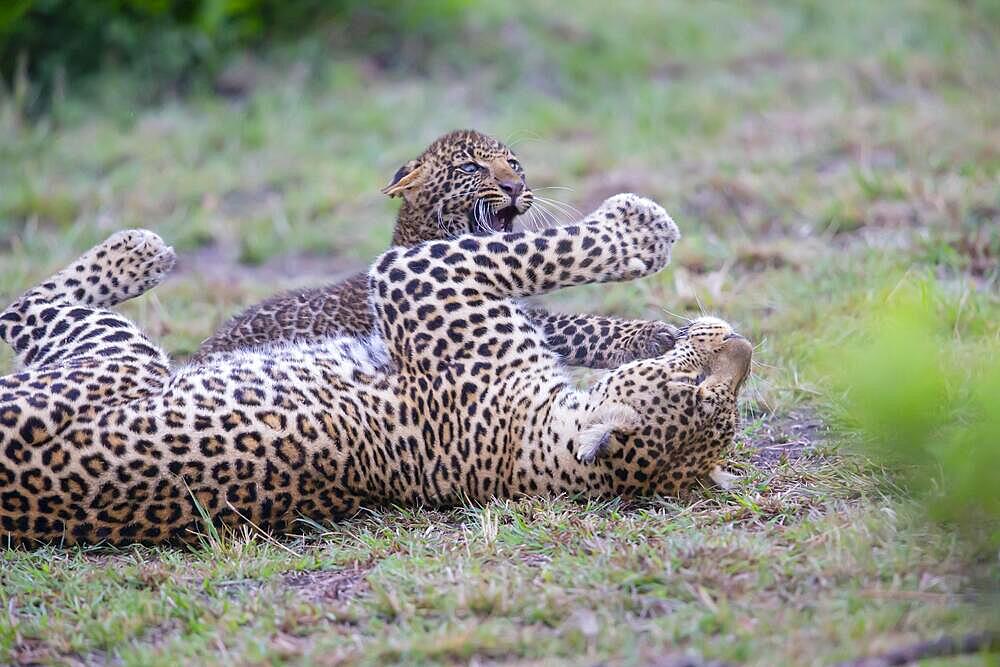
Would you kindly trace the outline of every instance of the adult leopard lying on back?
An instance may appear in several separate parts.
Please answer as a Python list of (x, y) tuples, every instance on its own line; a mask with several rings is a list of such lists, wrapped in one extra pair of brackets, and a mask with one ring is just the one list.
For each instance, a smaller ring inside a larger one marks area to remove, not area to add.
[[(394, 229), (393, 246), (411, 246), (424, 241), (452, 238), (459, 234), (510, 231), (515, 217), (531, 209), (534, 194), (527, 186), (523, 169), (513, 152), (499, 141), (474, 130), (458, 130), (438, 138), (420, 156), (401, 167), (383, 193), (403, 200)], [(252, 307), (228, 320), (215, 334), (203, 342), (191, 361), (199, 364), (212, 354), (266, 345), (276, 341), (310, 342), (339, 335), (363, 336), (375, 329), (367, 298), (367, 277), (362, 273), (335, 284), (278, 295)], [(663, 323), (621, 319), (592, 315), (563, 315), (532, 308), (525, 313), (545, 334), (548, 347), (570, 364), (598, 368), (611, 368), (628, 361), (662, 354), (673, 345), (673, 328)]]
[(735, 430), (737, 394), (749, 370), (751, 345), (720, 320), (705, 317), (688, 325), (670, 352), (609, 371), (587, 391), (573, 389), (558, 359), (515, 299), (578, 284), (633, 279), (661, 270), (679, 233), (661, 207), (634, 195), (618, 195), (577, 225), (532, 233), (494, 233), (392, 248), (376, 260), (367, 277), (377, 332), (368, 338), (343, 337), (220, 356), (170, 375), (166, 355), (124, 317), (106, 309), (159, 283), (173, 263), (173, 252), (151, 231), (122, 231), (22, 297), (0, 315), (0, 336), (14, 348), (22, 370), (0, 379), (0, 533), (15, 543), (190, 540), (199, 504), (217, 524), (231, 526), (247, 519), (267, 531), (282, 532), (302, 515), (321, 521), (352, 515), (361, 505), (387, 502), (432, 505), (530, 494), (598, 496), (673, 493), (713, 473)]

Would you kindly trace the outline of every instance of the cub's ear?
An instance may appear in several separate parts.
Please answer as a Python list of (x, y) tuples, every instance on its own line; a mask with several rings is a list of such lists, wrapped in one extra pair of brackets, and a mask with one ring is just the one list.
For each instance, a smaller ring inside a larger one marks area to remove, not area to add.
[(406, 190), (420, 185), (424, 179), (424, 165), (418, 160), (415, 159), (408, 162), (397, 170), (391, 182), (380, 191), (390, 197), (403, 196)]

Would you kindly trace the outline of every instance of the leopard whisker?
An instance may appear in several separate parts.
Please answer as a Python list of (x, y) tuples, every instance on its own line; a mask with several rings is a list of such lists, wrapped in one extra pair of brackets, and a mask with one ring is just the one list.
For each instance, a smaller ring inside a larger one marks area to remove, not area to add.
[(551, 215), (544, 207), (544, 205), (536, 202), (532, 209), (538, 214), (539, 218), (543, 223), (545, 227), (550, 226)]
[(487, 214), (490, 207), (489, 203), (484, 201), (482, 206), (481, 213), (483, 220), (483, 226), (491, 233), (496, 233), (497, 230), (493, 227), (490, 221), (490, 218)]
[(492, 233), (497, 233), (497, 230), (495, 229), (490, 221), (490, 218), (487, 214), (489, 210), (495, 213), (495, 211), (488, 201), (484, 201), (483, 206), (483, 216), (485, 225), (488, 230)]
[(474, 218), (481, 229), (482, 229), (489, 233), (496, 233), (496, 231), (489, 222), (486, 211), (488, 204), (485, 199), (479, 199), (475, 205), (474, 214)]
[(535, 222), (536, 226), (536, 231), (541, 231), (549, 227), (541, 212), (536, 209), (532, 209)]
[(561, 222), (556, 217), (552, 211), (548, 209), (544, 203), (536, 201), (536, 206), (542, 218), (546, 220), (546, 227), (557, 227), (561, 225)]
[(555, 225), (569, 224), (573, 221), (567, 219), (565, 213), (559, 209), (555, 209), (548, 204), (547, 202), (536, 199), (534, 204), (544, 213), (546, 213)]
[(693, 321), (692, 319), (679, 314), (673, 312), (664, 307), (661, 306), (661, 310), (667, 314), (671, 316), (681, 320), (687, 323), (691, 323)]
[(571, 210), (571, 208), (561, 202), (547, 198), (535, 196), (535, 203), (546, 207), (551, 210), (569, 218), (573, 218), (577, 214)]
[(452, 193), (447, 196), (441, 198), (437, 201), (436, 214), (439, 229), (445, 238), (455, 238), (458, 234), (447, 232), (443, 218), (443, 208), (445, 203), (452, 199), (468, 195), (475, 191), (476, 187), (470, 187), (463, 191)]
[(549, 204), (571, 212), (580, 218), (585, 217), (582, 211), (567, 202), (551, 198), (536, 196), (536, 199), (539, 199)]
[[(774, 410), (767, 400), (764, 393), (759, 385), (763, 384), (771, 386), (771, 384), (759, 376), (751, 375), (748, 379), (748, 388), (754, 399), (765, 406), (767, 413), (773, 413)], [(755, 414), (751, 403), (744, 403), (751, 415)]]
[(696, 292), (693, 296), (694, 296), (697, 305), (701, 316), (705, 316), (706, 312), (700, 298)]
[(547, 228), (548, 224), (539, 209), (535, 209), (531, 209), (533, 218), (535, 222), (535, 231), (541, 231)]
[(543, 213), (542, 207), (538, 206), (532, 206), (532, 208), (528, 209), (527, 214), (530, 215), (535, 224), (534, 231), (539, 231), (547, 227), (548, 225)]
[(436, 216), (438, 224), (439, 230), (444, 233), (445, 230), (442, 213), (443, 209), (443, 201), (436, 207)]
[(571, 211), (576, 215), (583, 216), (584, 214), (575, 206), (567, 202), (549, 197), (540, 196), (536, 196), (536, 198), (540, 199), (551, 205), (553, 205), (563, 209)]
[(548, 201), (541, 201), (537, 203), (540, 208), (550, 213), (552, 217), (556, 219), (558, 225), (568, 225), (575, 224), (581, 220), (584, 216), (578, 216), (563, 208), (560, 208)]
[(529, 209), (526, 214), (527, 216), (524, 222), (524, 226), (532, 231), (538, 231), (539, 229), (537, 221), (537, 212), (533, 209)]
[[(508, 148), (512, 148), (516, 145), (523, 142), (534, 142), (541, 141), (541, 136), (533, 132), (526, 130), (519, 130), (512, 133), (508, 139), (503, 142)], [(523, 138), (515, 138), (520, 134), (524, 134)]]

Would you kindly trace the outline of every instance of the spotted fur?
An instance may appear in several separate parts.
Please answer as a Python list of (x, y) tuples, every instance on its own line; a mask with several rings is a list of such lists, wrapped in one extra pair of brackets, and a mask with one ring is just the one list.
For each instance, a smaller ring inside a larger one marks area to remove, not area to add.
[[(431, 144), (420, 156), (402, 166), (382, 192), (403, 199), (394, 230), (393, 245), (410, 246), (426, 241), (452, 238), (458, 235), (511, 231), (514, 218), (531, 208), (534, 195), (527, 184), (523, 168), (512, 151), (498, 140), (473, 130), (460, 130), (444, 135)], [(233, 317), (200, 346), (192, 361), (199, 364), (213, 354), (265, 345), (280, 341), (309, 342), (340, 335), (364, 336), (376, 327), (368, 305), (366, 275), (358, 274), (339, 283), (282, 294), (262, 302)], [(663, 323), (585, 315), (561, 315), (534, 308), (527, 313), (532, 321), (545, 333), (548, 347), (571, 365), (608, 369), (630, 360), (660, 355), (673, 345), (672, 327)]]
[(251, 521), (264, 531), (283, 532), (302, 515), (320, 521), (349, 517), (364, 505), (391, 503), (434, 505), (528, 495), (624, 496), (674, 492), (711, 474), (734, 433), (736, 396), (749, 368), (751, 346), (722, 321), (709, 318), (693, 321), (666, 355), (625, 363), (584, 391), (574, 388), (545, 338), (516, 299), (572, 285), (633, 279), (661, 270), (679, 233), (661, 207), (634, 195), (618, 195), (577, 225), (540, 232), (467, 236), (390, 249), (376, 260), (367, 276), (376, 330), (366, 337), (343, 337), (216, 356), (204, 364), (169, 373), (165, 355), (128, 320), (106, 309), (157, 284), (173, 264), (173, 252), (151, 231), (123, 231), (84, 255), (77, 263), (24, 295), (0, 315), (0, 336), (14, 347), (24, 368), (0, 379), (0, 533), (13, 542), (157, 542), (192, 539), (201, 509), (220, 527)]

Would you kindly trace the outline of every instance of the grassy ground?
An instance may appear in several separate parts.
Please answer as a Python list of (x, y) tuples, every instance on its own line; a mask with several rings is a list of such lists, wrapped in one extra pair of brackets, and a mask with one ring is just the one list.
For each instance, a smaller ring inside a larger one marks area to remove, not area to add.
[[(742, 433), (731, 465), (745, 477), (736, 490), (630, 504), (535, 500), (442, 511), (389, 508), (325, 530), (303, 524), (303, 537), (279, 542), (254, 534), (207, 538), (201, 549), (0, 551), (0, 663), (383, 663), (669, 664), (664, 656), (692, 656), (751, 664), (828, 664), (922, 639), (1000, 627), (998, 555), (927, 521), (877, 466), (850, 452), (849, 437), (826, 426), (833, 404), (815, 362), (852, 339), (860, 316), (878, 309), (901, 284), (934, 282), (956, 347), (1000, 352), (1000, 36), (989, 4), (927, 1), (759, 3), (583, 2), (572, 12), (548, 0), (523, 17), (515, 8), (478, 3), (460, 34), (402, 73), (373, 58), (346, 55), (315, 38), (302, 48), (233, 64), (239, 95), (224, 98), (203, 90), (150, 109), (133, 105), (128, 74), (106, 73), (87, 97), (69, 94), (45, 117), (28, 124), (10, 97), (0, 105), (0, 301), (6, 301), (117, 228), (152, 227), (180, 249), (177, 275), (125, 309), (180, 358), (189, 353), (231, 312), (281, 288), (321, 283), (357, 269), (387, 243), (395, 206), (377, 191), (397, 167), (445, 129), (471, 125), (514, 143), (538, 193), (586, 210), (611, 193), (635, 190), (664, 202), (684, 232), (672, 269), (637, 284), (570, 290), (549, 300), (561, 308), (663, 318), (708, 311), (723, 314), (759, 344)], [(996, 655), (966, 657), (960, 664), (996, 664)]]

